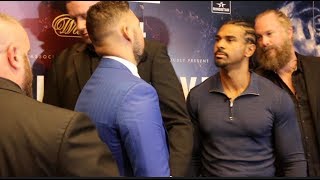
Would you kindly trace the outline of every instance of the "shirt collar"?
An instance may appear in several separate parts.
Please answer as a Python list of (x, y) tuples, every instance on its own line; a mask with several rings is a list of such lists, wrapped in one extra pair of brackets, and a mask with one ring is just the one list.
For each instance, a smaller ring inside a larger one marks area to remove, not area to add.
[(130, 71), (133, 75), (139, 78), (141, 77), (139, 76), (137, 66), (129, 61), (119, 57), (113, 56), (103, 56), (103, 58), (107, 58), (115, 60), (126, 66)]
[[(247, 94), (255, 95), (259, 95), (259, 90), (257, 80), (258, 82), (259, 75), (251, 71), (250, 72), (251, 76), (249, 86), (247, 88), (240, 96), (243, 95), (249, 95)], [(213, 82), (211, 87), (209, 91), (210, 93), (215, 92), (216, 92), (220, 93), (225, 94), (222, 86), (220, 75), (219, 71), (215, 76), (214, 78), (215, 80)]]

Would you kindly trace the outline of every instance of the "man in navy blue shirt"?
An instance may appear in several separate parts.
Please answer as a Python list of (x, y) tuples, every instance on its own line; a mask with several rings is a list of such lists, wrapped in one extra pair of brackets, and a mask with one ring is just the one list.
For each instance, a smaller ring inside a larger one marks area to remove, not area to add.
[(260, 176), (275, 176), (275, 157), (277, 154), (284, 170), (285, 176), (296, 176), (301, 177), (306, 176), (306, 162), (293, 102), (288, 94), (268, 80), (258, 75), (253, 72), (249, 71), (249, 61), (256, 48), (256, 36), (252, 25), (244, 21), (230, 21), (221, 26), (215, 38), (214, 53), (216, 67), (220, 67), (220, 71), (199, 85), (193, 88), (190, 92), (187, 99), (187, 106), (195, 128), (195, 147), (194, 152), (199, 158), (201, 162), (198, 172), (201, 176), (234, 176), (238, 177), (249, 176), (259, 177)]

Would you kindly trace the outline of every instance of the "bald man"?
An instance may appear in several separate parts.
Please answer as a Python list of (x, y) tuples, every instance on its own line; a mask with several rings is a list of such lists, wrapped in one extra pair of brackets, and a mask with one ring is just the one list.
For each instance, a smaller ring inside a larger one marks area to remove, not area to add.
[(108, 147), (101, 142), (93, 125), (88, 117), (83, 114), (41, 103), (31, 98), (32, 76), (31, 67), (28, 58), (28, 53), (30, 49), (30, 45), (27, 33), (17, 20), (5, 14), (0, 13), (0, 112), (1, 116), (0, 137), (0, 176), (6, 177), (17, 176), (21, 177), (34, 176), (98, 176), (119, 176), (118, 170), (115, 162)]

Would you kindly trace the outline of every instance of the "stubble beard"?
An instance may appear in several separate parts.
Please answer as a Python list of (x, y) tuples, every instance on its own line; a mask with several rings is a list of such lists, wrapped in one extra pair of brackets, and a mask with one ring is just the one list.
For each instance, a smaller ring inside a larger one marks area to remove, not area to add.
[(140, 62), (140, 59), (144, 51), (143, 44), (140, 44), (145, 42), (140, 42), (138, 41), (138, 37), (136, 33), (134, 34), (135, 40), (133, 46), (133, 52), (135, 60), (137, 64)]

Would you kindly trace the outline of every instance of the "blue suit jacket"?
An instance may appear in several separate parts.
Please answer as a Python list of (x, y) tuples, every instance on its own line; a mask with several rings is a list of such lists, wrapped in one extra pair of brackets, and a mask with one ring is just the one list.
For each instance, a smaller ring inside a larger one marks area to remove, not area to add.
[(94, 122), (101, 138), (109, 147), (118, 164), (120, 175), (125, 176), (170, 176), (169, 161), (169, 154), (166, 139), (166, 134), (161, 116), (157, 93), (153, 87), (141, 79), (133, 75), (128, 68), (119, 62), (112, 59), (102, 59), (99, 65), (83, 89), (77, 101), (75, 110), (87, 113)]

